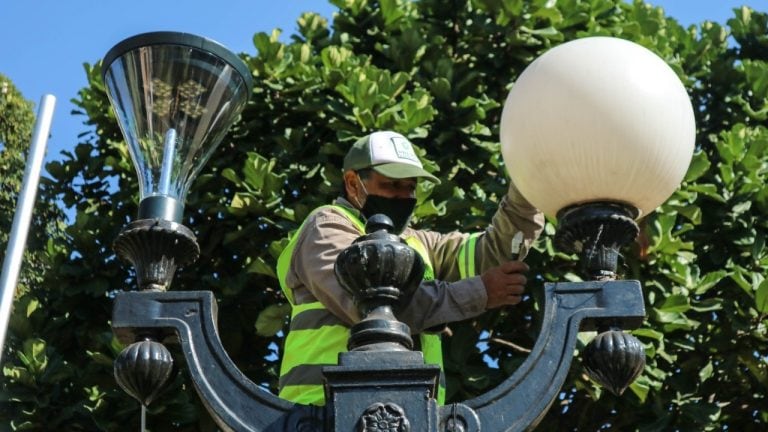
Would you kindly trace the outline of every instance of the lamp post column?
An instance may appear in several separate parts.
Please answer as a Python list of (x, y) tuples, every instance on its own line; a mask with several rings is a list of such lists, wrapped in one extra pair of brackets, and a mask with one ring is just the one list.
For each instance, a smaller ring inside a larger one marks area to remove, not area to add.
[(394, 228), (390, 219), (382, 215), (373, 215), (366, 225), (367, 235), (361, 237), (339, 255), (335, 267), (337, 278), (345, 289), (351, 294), (364, 318), (352, 327), (347, 352), (339, 354), (339, 366), (325, 367), (327, 415), (330, 431), (417, 431), (432, 432), (437, 430), (437, 412), (436, 397), (440, 371), (438, 365), (425, 365), (422, 352), (412, 351), (413, 343), (408, 326), (396, 319), (394, 313), (400, 304), (406, 304), (422, 280), (424, 265), (421, 257), (398, 237), (390, 233)]

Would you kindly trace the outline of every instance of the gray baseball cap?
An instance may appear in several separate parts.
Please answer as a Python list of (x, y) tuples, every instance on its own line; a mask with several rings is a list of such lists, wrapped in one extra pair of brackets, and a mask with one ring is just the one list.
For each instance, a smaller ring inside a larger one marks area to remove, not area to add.
[(412, 144), (401, 134), (390, 131), (379, 131), (366, 136), (358, 140), (350, 149), (344, 159), (343, 170), (355, 170), (370, 168), (387, 177), (399, 179), (404, 178), (422, 178), (439, 185), (440, 180), (425, 170), (415, 153)]

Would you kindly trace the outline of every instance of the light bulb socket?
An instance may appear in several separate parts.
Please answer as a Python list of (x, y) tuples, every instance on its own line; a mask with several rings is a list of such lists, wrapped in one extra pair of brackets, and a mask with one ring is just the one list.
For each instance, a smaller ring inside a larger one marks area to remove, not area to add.
[(578, 205), (561, 210), (558, 214), (558, 228), (554, 241), (556, 247), (560, 250), (567, 253), (576, 253), (579, 257), (583, 271), (588, 278), (594, 280), (606, 280), (615, 279), (620, 248), (632, 242), (638, 236), (639, 228), (634, 219), (640, 214), (636, 208), (622, 203), (612, 202), (592, 202)]
[(164, 195), (156, 195), (142, 199), (139, 205), (138, 219), (158, 219), (181, 223), (183, 215), (183, 203), (172, 197)]

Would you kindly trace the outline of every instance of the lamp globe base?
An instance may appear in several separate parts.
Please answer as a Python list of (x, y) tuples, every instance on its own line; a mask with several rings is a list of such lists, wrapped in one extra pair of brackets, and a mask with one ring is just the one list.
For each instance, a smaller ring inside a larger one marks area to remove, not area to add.
[(566, 208), (558, 213), (559, 226), (555, 238), (556, 247), (566, 253), (575, 253), (579, 255), (582, 269), (586, 276), (593, 280), (612, 280), (616, 278), (616, 272), (619, 253), (620, 248), (634, 240), (640, 231), (634, 219), (637, 215), (637, 210), (624, 204), (612, 202), (593, 202)]

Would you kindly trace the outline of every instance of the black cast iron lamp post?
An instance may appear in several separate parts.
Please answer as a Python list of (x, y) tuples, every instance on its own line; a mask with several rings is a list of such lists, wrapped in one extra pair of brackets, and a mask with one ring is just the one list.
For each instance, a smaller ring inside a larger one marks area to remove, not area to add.
[(138, 37), (121, 43), (107, 55), (105, 79), (142, 182), (142, 198), (138, 220), (128, 226), (115, 243), (116, 252), (136, 265), (140, 291), (118, 293), (115, 299), (112, 327), (123, 342), (133, 343), (116, 361), (116, 376), (123, 387), (145, 405), (158, 393), (171, 358), (157, 341), (176, 339), (181, 345), (194, 386), (218, 426), (225, 431), (485, 432), (530, 430), (536, 426), (558, 394), (570, 367), (578, 331), (600, 330), (584, 357), (591, 376), (617, 394), (622, 392), (644, 367), (644, 352), (640, 342), (621, 331), (640, 326), (646, 313), (639, 281), (615, 280), (618, 249), (637, 235), (636, 218), (646, 215), (668, 198), (681, 181), (691, 159), (695, 129), (691, 104), (680, 81), (662, 60), (636, 44), (612, 38), (586, 38), (555, 47), (531, 64), (514, 84), (504, 108), (501, 129), (502, 156), (514, 182), (528, 200), (559, 221), (556, 242), (562, 250), (579, 254), (587, 281), (545, 284), (542, 327), (532, 352), (515, 373), (490, 392), (465, 402), (438, 407), (435, 398), (440, 369), (424, 363), (422, 353), (413, 350), (410, 329), (396, 318), (399, 306), (408, 302), (424, 271), (420, 256), (392, 233), (391, 221), (378, 215), (369, 219), (365, 234), (339, 255), (335, 268), (337, 278), (354, 299), (364, 319), (351, 329), (349, 352), (340, 354), (338, 366), (324, 367), (326, 407), (308, 406), (286, 402), (248, 380), (225, 354), (216, 330), (216, 303), (210, 291), (165, 291), (176, 267), (165, 262), (189, 262), (191, 254), (177, 254), (178, 247), (161, 246), (185, 244), (196, 252), (196, 241), (179, 223), (185, 191), (210, 152), (201, 147), (216, 143), (247, 99), (250, 75), (234, 55), (202, 38), (192, 37), (195, 43), (181, 43), (175, 33), (161, 37)]

